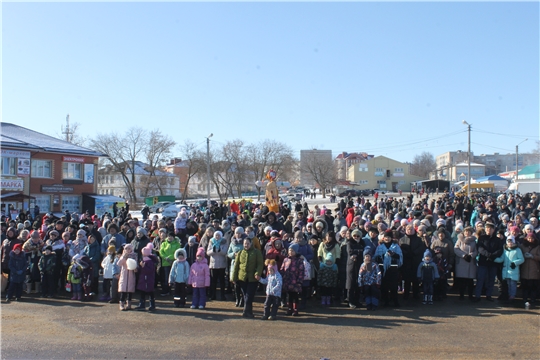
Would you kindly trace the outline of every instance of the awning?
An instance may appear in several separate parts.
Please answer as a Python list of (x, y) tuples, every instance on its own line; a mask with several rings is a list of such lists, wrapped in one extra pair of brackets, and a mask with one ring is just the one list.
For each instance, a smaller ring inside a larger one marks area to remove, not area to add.
[(97, 199), (99, 199), (105, 202), (109, 202), (113, 203), (114, 202), (125, 203), (126, 199), (119, 197), (111, 195), (86, 195), (88, 196)]
[(35, 199), (35, 197), (28, 195), (26, 195), (20, 192), (14, 192), (10, 193), (3, 193), (0, 195), (0, 199), (3, 201), (12, 201), (21, 202), (25, 200), (31, 199)]

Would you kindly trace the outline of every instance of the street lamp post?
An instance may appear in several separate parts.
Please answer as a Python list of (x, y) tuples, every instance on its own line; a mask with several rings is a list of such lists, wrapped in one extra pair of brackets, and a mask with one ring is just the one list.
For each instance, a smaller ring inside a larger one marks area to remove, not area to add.
[(211, 133), (207, 138), (207, 208), (211, 207), (210, 206), (210, 150), (209, 146), (210, 142), (210, 139), (213, 135), (213, 133)]
[(468, 126), (468, 180), (467, 193), (468, 201), (470, 201), (470, 196), (471, 178), (471, 153), (470, 149), (471, 139), (471, 125), (463, 119), (462, 123)]
[(516, 145), (516, 173), (514, 183), (515, 181), (515, 188), (514, 193), (517, 197), (517, 191), (518, 191), (517, 187), (518, 173), (518, 149), (519, 145), (528, 140), (528, 138), (527, 138), (521, 142), (520, 143)]

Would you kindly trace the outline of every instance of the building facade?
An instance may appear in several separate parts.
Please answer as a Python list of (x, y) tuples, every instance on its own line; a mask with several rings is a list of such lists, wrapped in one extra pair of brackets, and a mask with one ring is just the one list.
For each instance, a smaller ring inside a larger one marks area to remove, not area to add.
[(334, 160), (336, 164), (337, 172), (337, 180), (346, 180), (347, 176), (347, 172), (349, 167), (355, 164), (365, 161), (374, 157), (373, 155), (369, 155), (366, 153), (353, 153), (341, 152)]
[[(135, 182), (136, 202), (142, 203), (146, 197), (165, 195), (174, 195), (177, 199), (181, 197), (179, 178), (175, 175), (165, 171), (155, 170), (153, 175), (148, 169), (148, 165), (139, 161), (135, 161)], [(132, 200), (131, 195), (124, 181), (124, 176), (111, 165), (108, 165), (99, 169), (97, 188), (98, 193), (104, 195), (112, 195)], [(127, 169), (125, 175), (130, 179), (132, 178), (131, 174), (131, 170)]]
[(376, 189), (383, 191), (411, 191), (411, 183), (418, 181), (423, 180), (421, 177), (410, 174), (410, 164), (401, 162), (382, 156), (377, 156), (349, 167), (347, 178), (355, 190)]
[(61, 213), (67, 210), (71, 212), (82, 212), (83, 194), (96, 192), (97, 188), (96, 176), (99, 157), (106, 155), (17, 125), (1, 122), (1, 168), (2, 212), (13, 212), (20, 210), (34, 209), (36, 204), (39, 208), (41, 213)]

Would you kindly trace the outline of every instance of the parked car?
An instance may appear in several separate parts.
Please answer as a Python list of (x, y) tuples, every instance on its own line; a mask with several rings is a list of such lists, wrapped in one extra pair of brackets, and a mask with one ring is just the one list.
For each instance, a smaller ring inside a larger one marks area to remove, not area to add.
[(345, 197), (349, 196), (353, 197), (357, 196), (357, 194), (356, 190), (352, 189), (348, 189), (338, 194), (339, 197)]
[[(196, 202), (196, 205), (201, 208), (206, 208), (207, 204), (207, 200), (200, 200)], [(217, 206), (218, 204), (218, 202), (214, 200), (210, 200), (211, 207), (212, 206)]]
[(150, 206), (149, 208), (151, 213), (157, 213), (162, 212), (164, 208), (171, 204), (171, 202), (169, 201), (164, 201), (160, 202), (157, 202), (157, 203)]
[(190, 207), (187, 205), (174, 203), (176, 204), (171, 204), (167, 206), (167, 207), (163, 209), (162, 214), (163, 217), (171, 218), (175, 218), (182, 208), (185, 208), (188, 214), (190, 213)]

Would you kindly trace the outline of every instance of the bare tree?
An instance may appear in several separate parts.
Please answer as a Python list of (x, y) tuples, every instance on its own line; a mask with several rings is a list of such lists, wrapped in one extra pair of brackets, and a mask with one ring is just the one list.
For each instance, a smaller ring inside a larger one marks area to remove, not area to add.
[(80, 128), (80, 124), (75, 122), (75, 123), (70, 124), (69, 129), (68, 129), (62, 125), (60, 133), (56, 133), (55, 136), (60, 139), (64, 140), (76, 145), (84, 147), (88, 139), (82, 135)]
[[(275, 170), (278, 176), (278, 178), (285, 181), (287, 175), (294, 166), (295, 160), (293, 154), (293, 150), (285, 144), (274, 140), (268, 140), (268, 139), (259, 144), (252, 144), (248, 146), (246, 150), (248, 163), (247, 166), (255, 181), (262, 180), (269, 169)], [(261, 188), (257, 186), (258, 194), (258, 200), (260, 200)]]
[(172, 157), (172, 149), (176, 146), (176, 142), (166, 135), (161, 133), (159, 130), (154, 130), (149, 133), (148, 138), (149, 142), (145, 149), (145, 156), (147, 165), (146, 170), (150, 173), (149, 176), (150, 180), (147, 184), (147, 193), (152, 186), (158, 189), (160, 194), (163, 195), (163, 187), (169, 185), (162, 176), (160, 181), (156, 179), (156, 171), (160, 171), (168, 158)]
[(206, 169), (206, 155), (202, 151), (197, 149), (197, 145), (192, 141), (187, 138), (181, 146), (180, 144), (180, 151), (184, 164), (187, 169), (187, 173), (185, 175), (185, 183), (183, 184), (182, 195), (182, 200), (185, 200), (188, 195), (188, 187), (191, 179), (198, 174), (202, 174)]
[[(168, 137), (157, 130), (149, 132), (143, 128), (132, 127), (122, 136), (115, 134), (98, 134), (98, 136), (90, 141), (93, 148), (108, 155), (107, 159), (115, 171), (120, 174), (126, 186), (129, 196), (131, 202), (137, 203), (137, 190), (141, 190), (147, 195), (151, 188), (156, 188), (161, 189), (165, 184), (166, 180), (162, 179), (156, 179), (156, 173), (167, 157), (171, 156), (172, 149), (176, 143)], [(149, 173), (140, 177), (140, 184), (137, 180), (137, 168), (141, 165), (137, 162), (145, 160), (149, 163), (143, 168)]]
[(436, 163), (434, 155), (428, 152), (423, 152), (419, 155), (415, 155), (414, 159), (411, 165), (410, 170), (411, 174), (425, 178), (428, 178), (430, 173), (436, 170)]
[(334, 187), (337, 182), (337, 167), (333, 159), (320, 159), (316, 154), (312, 154), (307, 156), (302, 166), (301, 171), (309, 175), (320, 188), (324, 198), (326, 196), (326, 190)]

